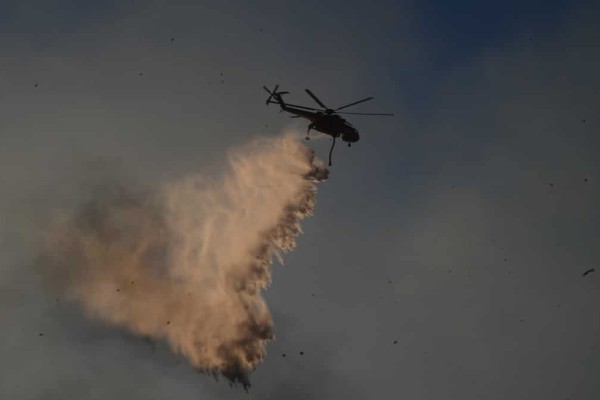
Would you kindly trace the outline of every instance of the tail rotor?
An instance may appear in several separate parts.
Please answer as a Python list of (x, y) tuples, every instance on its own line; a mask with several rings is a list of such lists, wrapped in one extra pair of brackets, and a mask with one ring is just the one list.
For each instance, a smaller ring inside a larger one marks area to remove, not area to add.
[(284, 101), (283, 103), (282, 95), (290, 93), (286, 91), (278, 92), (277, 90), (279, 86), (278, 83), (273, 90), (269, 90), (266, 86), (263, 86), (263, 89), (269, 93), (269, 96), (264, 104), (268, 105), (272, 103), (283, 105)]

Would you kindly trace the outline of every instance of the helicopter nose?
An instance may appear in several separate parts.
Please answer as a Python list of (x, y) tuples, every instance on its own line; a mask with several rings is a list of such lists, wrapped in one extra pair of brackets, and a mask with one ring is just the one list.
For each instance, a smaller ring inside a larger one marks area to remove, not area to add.
[(347, 142), (352, 143), (357, 142), (359, 139), (359, 135), (357, 130), (355, 129), (352, 130), (347, 132), (343, 135), (343, 140)]

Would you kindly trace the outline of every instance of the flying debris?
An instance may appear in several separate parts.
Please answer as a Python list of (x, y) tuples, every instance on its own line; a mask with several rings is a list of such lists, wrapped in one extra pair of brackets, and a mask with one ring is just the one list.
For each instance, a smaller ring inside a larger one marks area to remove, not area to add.
[(263, 89), (270, 94), (265, 104), (279, 104), (281, 110), (294, 114), (291, 118), (297, 118), (299, 117), (307, 119), (312, 122), (308, 126), (306, 140), (310, 140), (310, 131), (315, 130), (326, 134), (334, 138), (329, 153), (329, 166), (331, 166), (331, 158), (333, 149), (337, 138), (341, 136), (341, 140), (348, 143), (348, 148), (353, 143), (359, 140), (359, 131), (343, 118), (338, 115), (341, 114), (387, 116), (393, 116), (393, 114), (385, 113), (340, 112), (338, 111), (373, 99), (373, 97), (368, 97), (345, 105), (334, 109), (329, 108), (312, 92), (308, 89), (305, 89), (306, 93), (322, 108), (315, 108), (285, 103), (282, 96), (290, 92), (277, 91), (279, 84), (272, 91), (263, 85)]
[(595, 268), (593, 268), (586, 270), (582, 275), (583, 277), (584, 275), (584, 277), (593, 272), (595, 272)]

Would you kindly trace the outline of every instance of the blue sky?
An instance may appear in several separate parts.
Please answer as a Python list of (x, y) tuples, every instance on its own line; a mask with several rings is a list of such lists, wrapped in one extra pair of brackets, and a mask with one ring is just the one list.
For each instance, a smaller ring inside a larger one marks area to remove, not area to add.
[[(410, 88), (410, 94), (418, 99), (420, 94), (434, 92), (433, 88), (439, 84), (439, 78), (444, 79), (448, 71), (469, 65), (472, 59), (480, 56), (482, 52), (503, 48), (508, 42), (521, 41), (523, 45), (533, 46), (539, 39), (543, 40), (556, 30), (569, 12), (573, 10), (573, 2), (563, 1), (526, 1), (485, 2), (477, 1), (425, 1), (419, 3), (417, 13), (422, 35), (421, 39), (426, 49), (426, 67), (417, 74), (412, 70), (400, 84)], [(428, 110), (428, 99), (422, 99), (423, 103), (416, 101), (416, 110)], [(415, 82), (414, 75), (423, 77)]]
[[(394, 118), (351, 118), (362, 137), (355, 147), (336, 147), (330, 180), (319, 186), (316, 215), (305, 221), (297, 250), (287, 256), (285, 266), (274, 265), (274, 281), (265, 294), (274, 313), (277, 340), (269, 345), (269, 356), (253, 375), (254, 389), (247, 398), (337, 398), (484, 399), (597, 399), (600, 391), (596, 375), (600, 361), (598, 305), (600, 294), (597, 275), (580, 276), (585, 269), (598, 265), (600, 180), (598, 107), (600, 103), (598, 3), (558, 1), (493, 2), (389, 1), (361, 2), (137, 2), (0, 2), (0, 211), (0, 246), (3, 256), (0, 272), (0, 398), (128, 398), (238, 398), (242, 393), (190, 371), (160, 345), (156, 353), (126, 334), (84, 319), (74, 310), (51, 307), (31, 265), (36, 246), (29, 233), (60, 209), (77, 206), (89, 177), (104, 174), (148, 185), (222, 167), (227, 150), (260, 135), (276, 135), (291, 125), (302, 132), (307, 125), (265, 106), (262, 85), (290, 90), (290, 102), (311, 105), (306, 86), (332, 107), (371, 95), (376, 98), (352, 111), (395, 112)], [(308, 144), (325, 160), (330, 142), (324, 138)], [(42, 343), (36, 332), (47, 332)]]

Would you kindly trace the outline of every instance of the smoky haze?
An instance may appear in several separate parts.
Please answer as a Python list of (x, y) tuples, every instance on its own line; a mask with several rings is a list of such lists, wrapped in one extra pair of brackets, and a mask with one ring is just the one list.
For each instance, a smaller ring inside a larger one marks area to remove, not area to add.
[(271, 282), (270, 266), (274, 257), (295, 249), (295, 237), (301, 233), (300, 221), (314, 212), (316, 183), (326, 179), (328, 172), (294, 133), (270, 139), (259, 139), (230, 153), (228, 169), (217, 177), (197, 175), (166, 183), (155, 189), (136, 189), (116, 183), (104, 183), (93, 188), (79, 209), (58, 213), (45, 237), (40, 264), (50, 288), (66, 300), (78, 303), (87, 316), (127, 330), (141, 337), (167, 341), (173, 352), (185, 356), (193, 367), (208, 373), (222, 373), (231, 383), (238, 383), (247, 389), (250, 385), (248, 374), (266, 357), (266, 342), (274, 338), (271, 313), (261, 293)]

